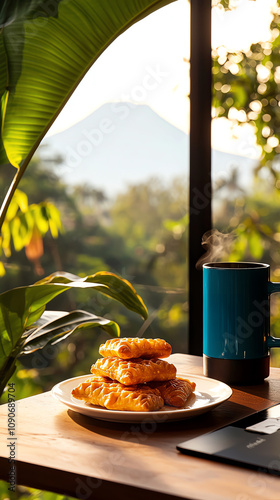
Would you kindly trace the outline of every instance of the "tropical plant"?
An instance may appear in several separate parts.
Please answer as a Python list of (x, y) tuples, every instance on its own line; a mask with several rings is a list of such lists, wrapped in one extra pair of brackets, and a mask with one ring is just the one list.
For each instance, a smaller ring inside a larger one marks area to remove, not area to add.
[(44, 312), (47, 303), (63, 292), (71, 288), (93, 288), (97, 291), (120, 302), (129, 309), (139, 314), (145, 319), (148, 315), (146, 307), (129, 282), (118, 277), (112, 273), (100, 272), (82, 279), (69, 273), (56, 273), (32, 285), (7, 291), (0, 295), (0, 397), (3, 392), (6, 384), (14, 372), (18, 356), (32, 352), (43, 347), (48, 344), (54, 344), (66, 338), (78, 330), (98, 326), (114, 337), (119, 335), (119, 328), (116, 323), (105, 318), (94, 315), (84, 311), (73, 311), (69, 313), (53, 311)]
[[(174, 0), (84, 0), (16, 0), (12, 2), (3, 0), (0, 10), (0, 165), (9, 164), (17, 170), (0, 210), (0, 231), (3, 224), (13, 196), (24, 173), (40, 142), (83, 77), (94, 62), (112, 41), (135, 22)], [(69, 315), (60, 317), (55, 323), (49, 323), (43, 327), (45, 305), (55, 296), (71, 287), (93, 286), (103, 294), (111, 296), (146, 317), (147, 311), (143, 303), (129, 283), (110, 273), (99, 273), (84, 279), (56, 274), (32, 285), (8, 291), (0, 295), (0, 325), (1, 333), (0, 358), (1, 392), (14, 369), (17, 356), (21, 353), (40, 347), (46, 342), (57, 341), (85, 325), (99, 326), (115, 335), (119, 332), (117, 325), (103, 318), (89, 317), (88, 313), (72, 313), (69, 326)], [(39, 330), (33, 325), (42, 317)]]

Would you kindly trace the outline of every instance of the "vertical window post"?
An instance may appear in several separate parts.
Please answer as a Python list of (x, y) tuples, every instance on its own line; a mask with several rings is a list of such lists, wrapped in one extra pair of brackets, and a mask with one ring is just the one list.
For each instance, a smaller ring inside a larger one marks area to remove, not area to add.
[(191, 45), (190, 68), (190, 175), (189, 198), (189, 212), (190, 216), (189, 229), (189, 353), (196, 355), (202, 355), (202, 271), (196, 269), (195, 265), (203, 253), (201, 242), (203, 234), (211, 228), (211, 107), (212, 85), (211, 38), (211, 0), (190, 0), (191, 10)]

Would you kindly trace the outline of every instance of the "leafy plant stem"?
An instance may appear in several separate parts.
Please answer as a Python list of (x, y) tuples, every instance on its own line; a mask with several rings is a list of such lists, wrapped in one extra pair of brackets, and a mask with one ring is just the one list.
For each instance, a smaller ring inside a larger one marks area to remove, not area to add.
[(7, 193), (2, 203), (0, 210), (0, 232), (4, 222), (10, 203), (21, 179), (28, 165), (30, 160), (34, 153), (33, 151), (32, 154), (27, 157), (24, 161), (22, 165), (17, 171), (14, 177)]

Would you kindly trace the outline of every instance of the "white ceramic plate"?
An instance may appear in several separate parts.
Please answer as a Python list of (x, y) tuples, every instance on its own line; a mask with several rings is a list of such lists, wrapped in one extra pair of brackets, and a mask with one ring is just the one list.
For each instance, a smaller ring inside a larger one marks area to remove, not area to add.
[(230, 398), (232, 394), (232, 389), (224, 383), (213, 379), (200, 376), (195, 376), (191, 375), (188, 377), (184, 375), (177, 374), (178, 377), (187, 378), (196, 383), (196, 389), (194, 393), (188, 400), (186, 407), (179, 409), (174, 407), (164, 406), (160, 411), (144, 412), (122, 411), (110, 410), (89, 404), (74, 398), (71, 394), (72, 389), (92, 376), (92, 374), (82, 376), (69, 379), (61, 382), (52, 388), (52, 395), (71, 409), (77, 412), (100, 420), (116, 422), (138, 423), (144, 421), (152, 421), (159, 422), (181, 420), (199, 415), (208, 411)]

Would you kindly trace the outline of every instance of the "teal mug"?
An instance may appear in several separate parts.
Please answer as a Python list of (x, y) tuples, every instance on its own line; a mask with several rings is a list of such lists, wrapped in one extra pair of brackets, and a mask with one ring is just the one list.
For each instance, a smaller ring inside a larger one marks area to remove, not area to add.
[(280, 347), (280, 338), (270, 337), (270, 294), (274, 292), (280, 292), (280, 283), (274, 283), (270, 281), (270, 266), (262, 263), (249, 263), (245, 262), (235, 263), (208, 263), (203, 265), (203, 363), (204, 375), (235, 385), (247, 385), (261, 383), (269, 375), (270, 359), (269, 348)]

